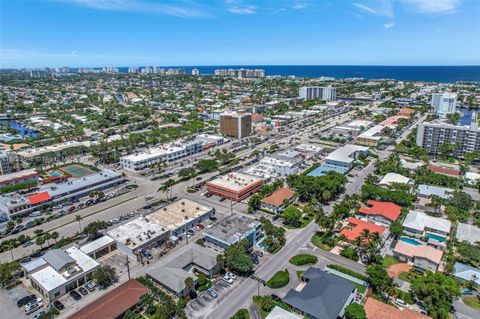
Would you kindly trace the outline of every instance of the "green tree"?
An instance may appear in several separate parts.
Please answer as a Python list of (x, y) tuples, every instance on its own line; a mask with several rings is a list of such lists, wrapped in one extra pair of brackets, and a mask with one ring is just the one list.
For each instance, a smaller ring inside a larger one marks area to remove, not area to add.
[(401, 237), (403, 233), (403, 228), (402, 224), (398, 221), (395, 221), (390, 224), (390, 232), (397, 237)]
[(75, 215), (75, 221), (78, 222), (79, 226), (79, 232), (82, 232), (82, 229), (81, 222), (83, 218), (81, 215)]
[(249, 313), (247, 309), (241, 308), (243, 309), (239, 309), (230, 319), (250, 319), (250, 317)]
[(242, 240), (242, 241), (238, 243), (227, 248), (225, 252), (225, 263), (227, 267), (240, 273), (248, 273), (252, 270), (254, 265), (252, 260), (247, 253), (245, 248), (247, 244), (246, 240)]
[(217, 170), (219, 166), (218, 162), (216, 160), (208, 159), (206, 160), (201, 160), (195, 165), (196, 169), (203, 173), (207, 172), (211, 172)]
[(368, 276), (368, 281), (374, 291), (379, 294), (389, 290), (394, 284), (393, 279), (389, 277), (387, 272), (385, 268), (381, 265), (376, 264), (372, 264), (367, 268), (366, 272)]
[(112, 267), (108, 265), (104, 265), (106, 266), (101, 266), (97, 268), (94, 272), (93, 277), (94, 280), (98, 285), (101, 289), (105, 289), (113, 284), (117, 279), (116, 270)]
[(352, 303), (345, 308), (345, 318), (348, 319), (364, 319), (368, 318), (366, 316), (365, 310), (363, 306), (357, 303)]
[(59, 239), (59, 233), (55, 231), (51, 233), (51, 237), (55, 242), (56, 244), (57, 242), (58, 237)]
[(445, 319), (449, 317), (449, 310), (454, 299), (460, 296), (460, 290), (458, 284), (454, 278), (440, 273), (433, 273), (429, 271), (423, 276), (417, 276), (412, 282), (411, 288), (419, 300), (422, 301), (426, 308), (428, 315), (435, 319)]

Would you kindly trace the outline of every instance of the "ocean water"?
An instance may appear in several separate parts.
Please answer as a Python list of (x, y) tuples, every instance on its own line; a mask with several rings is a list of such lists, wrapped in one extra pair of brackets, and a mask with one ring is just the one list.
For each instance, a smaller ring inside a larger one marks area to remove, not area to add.
[[(440, 82), (445, 83), (451, 83), (459, 81), (471, 81), (480, 82), (480, 66), (333, 66), (311, 65), (239, 65), (235, 66), (161, 66), (165, 68), (184, 68), (187, 74), (191, 74), (191, 69), (198, 68), (201, 74), (213, 74), (215, 69), (226, 68), (235, 68), (264, 69), (267, 75), (274, 75), (304, 77), (332, 77), (340, 79), (345, 78), (387, 79), (392, 79), (412, 81)], [(120, 72), (127, 72), (128, 67), (120, 67)]]

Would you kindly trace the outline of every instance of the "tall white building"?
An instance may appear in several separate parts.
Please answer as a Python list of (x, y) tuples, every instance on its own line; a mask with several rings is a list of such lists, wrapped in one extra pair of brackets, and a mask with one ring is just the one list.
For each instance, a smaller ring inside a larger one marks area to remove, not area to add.
[(445, 116), (449, 114), (455, 113), (456, 109), (457, 95), (456, 93), (433, 93), (432, 95), (431, 106), (435, 113), (436, 113), (441, 116)]
[(196, 76), (200, 75), (200, 73), (198, 69), (197, 68), (193, 68), (195, 69), (192, 69), (192, 75)]
[(111, 66), (107, 66), (102, 68), (102, 72), (107, 73), (119, 73), (119, 69), (116, 67)]
[(138, 67), (129, 67), (128, 69), (128, 73), (137, 73), (139, 72)]
[(336, 100), (336, 88), (332, 87), (319, 87), (309, 86), (299, 87), (299, 98), (308, 100), (313, 99), (318, 99), (327, 101), (331, 101)]
[(151, 66), (145, 66), (142, 70), (141, 72), (144, 74), (153, 74), (154, 72), (154, 68)]

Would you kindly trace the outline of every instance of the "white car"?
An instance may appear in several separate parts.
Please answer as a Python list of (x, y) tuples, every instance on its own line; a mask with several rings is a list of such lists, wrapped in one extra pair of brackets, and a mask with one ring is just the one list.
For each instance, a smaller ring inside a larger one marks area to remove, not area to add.
[(42, 301), (25, 307), (25, 314), (28, 315), (36, 311), (44, 306)]
[(227, 275), (226, 275), (221, 278), (221, 279), (226, 282), (230, 284), (234, 283), (233, 282), (233, 279), (231, 278)]
[(228, 272), (224, 275), (227, 276), (233, 280), (237, 279), (236, 278), (236, 275), (230, 272)]
[(403, 300), (398, 298), (396, 300), (396, 304), (399, 306), (403, 307), (407, 307), (407, 303)]

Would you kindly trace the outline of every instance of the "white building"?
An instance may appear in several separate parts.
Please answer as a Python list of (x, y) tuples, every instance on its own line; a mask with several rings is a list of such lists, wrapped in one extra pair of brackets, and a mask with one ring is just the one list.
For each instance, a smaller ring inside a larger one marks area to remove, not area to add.
[(428, 215), (422, 212), (415, 211), (411, 211), (406, 217), (403, 223), (404, 232), (408, 235), (419, 238), (424, 236), (428, 238), (438, 239), (443, 238), (443, 240), (449, 235), (451, 227), (451, 222), (448, 220), (442, 218), (434, 217)]
[(39, 291), (42, 296), (50, 301), (52, 301), (82, 285), (93, 278), (93, 272), (100, 264), (76, 247), (71, 247), (65, 250), (59, 249), (54, 249), (49, 251), (40, 258), (22, 265), (33, 287)]
[(196, 76), (200, 75), (200, 73), (199, 69), (195, 68), (193, 69), (192, 70), (192, 75)]
[(328, 101), (332, 101), (336, 100), (336, 88), (332, 87), (319, 87), (309, 86), (299, 87), (299, 98), (309, 100), (314, 99), (318, 99)]
[(139, 71), (138, 67), (129, 67), (128, 69), (128, 73), (138, 73)]
[(435, 112), (436, 113), (441, 116), (445, 116), (449, 114), (455, 113), (456, 109), (457, 95), (456, 93), (433, 93), (432, 95), (431, 106), (432, 108)]

